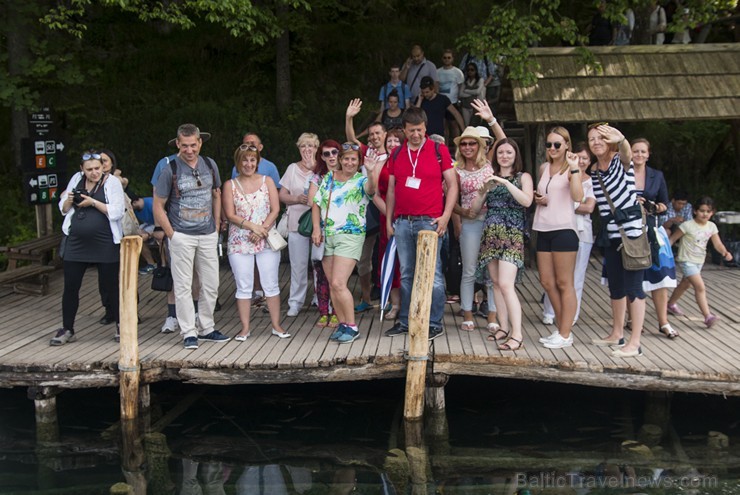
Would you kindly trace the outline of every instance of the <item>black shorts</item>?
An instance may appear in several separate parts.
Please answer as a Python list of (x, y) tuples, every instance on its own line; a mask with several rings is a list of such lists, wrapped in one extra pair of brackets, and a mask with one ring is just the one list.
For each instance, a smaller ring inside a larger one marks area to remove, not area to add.
[(579, 239), (576, 233), (570, 229), (542, 232), (537, 231), (537, 244), (536, 248), (537, 252), (577, 252), (579, 245)]

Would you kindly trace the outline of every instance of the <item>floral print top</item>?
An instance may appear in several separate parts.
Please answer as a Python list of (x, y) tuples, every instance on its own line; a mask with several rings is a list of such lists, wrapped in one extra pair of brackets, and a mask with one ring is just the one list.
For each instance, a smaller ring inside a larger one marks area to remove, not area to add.
[[(468, 171), (461, 167), (457, 162), (455, 168), (459, 176), (460, 182), (460, 188), (461, 206), (466, 209), (470, 208), (480, 188), (493, 177), (494, 173), (490, 163), (487, 163), (476, 171)], [(488, 207), (484, 204), (476, 220), (484, 219)]]
[[(321, 208), (321, 218), (323, 223), (327, 213), (327, 207), (329, 212), (325, 227), (325, 233), (327, 237), (337, 234), (345, 234), (364, 235), (366, 230), (366, 211), (370, 198), (365, 191), (365, 184), (368, 178), (358, 171), (353, 177), (344, 182), (335, 181), (331, 171), (323, 179), (313, 201)], [(328, 204), (331, 190), (331, 205)]]
[[(270, 212), (270, 204), (269, 191), (263, 175), (261, 187), (253, 193), (245, 193), (238, 179), (232, 180), (233, 184), (232, 190), (236, 214), (250, 222), (262, 224)], [(228, 254), (256, 254), (264, 250), (267, 246), (265, 238), (253, 243), (249, 240), (250, 230), (242, 228), (238, 225), (230, 224), (228, 239)]]

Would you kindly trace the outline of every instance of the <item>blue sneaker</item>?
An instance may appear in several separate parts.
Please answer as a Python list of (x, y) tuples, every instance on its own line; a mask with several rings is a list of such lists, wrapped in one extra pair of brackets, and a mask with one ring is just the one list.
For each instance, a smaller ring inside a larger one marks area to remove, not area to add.
[(147, 265), (143, 267), (139, 270), (139, 274), (142, 275), (147, 275), (152, 273), (156, 268), (156, 266), (152, 264), (147, 264)]
[(198, 339), (195, 337), (186, 337), (184, 340), (184, 348), (187, 349), (198, 349)]
[(344, 344), (354, 342), (360, 335), (358, 330), (354, 330), (350, 327), (345, 325), (345, 330), (343, 334), (339, 336), (336, 340), (339, 344)]
[(219, 331), (215, 330), (205, 335), (198, 336), (198, 340), (203, 341), (218, 343), (223, 343), (228, 342), (231, 338), (221, 334)]
[(344, 324), (343, 323), (338, 326), (334, 332), (330, 335), (329, 339), (332, 340), (336, 340), (342, 335), (343, 335), (348, 327)]
[(357, 313), (368, 311), (368, 310), (373, 309), (373, 306), (367, 302), (363, 300), (358, 304), (354, 308)]

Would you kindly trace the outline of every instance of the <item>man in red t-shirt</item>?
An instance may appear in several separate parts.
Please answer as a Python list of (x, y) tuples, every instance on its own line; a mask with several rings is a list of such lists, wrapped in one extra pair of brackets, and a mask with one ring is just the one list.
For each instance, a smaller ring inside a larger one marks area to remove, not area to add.
[[(437, 144), (427, 138), (426, 133), (427, 116), (421, 108), (413, 107), (406, 110), (403, 115), (404, 133), (407, 140), (391, 154), (389, 166), (390, 175), (386, 203), (388, 236), (395, 235), (401, 271), (401, 309), (398, 322), (384, 334), (391, 336), (408, 332), (408, 315), (415, 268), (417, 237), (421, 230), (433, 230), (441, 237), (446, 233), (449, 220), (458, 197), (458, 186), (448, 148)], [(437, 246), (437, 256), (430, 318), (429, 339), (434, 339), (444, 333), (442, 322), (446, 298), (440, 253), (442, 245), (441, 240)]]

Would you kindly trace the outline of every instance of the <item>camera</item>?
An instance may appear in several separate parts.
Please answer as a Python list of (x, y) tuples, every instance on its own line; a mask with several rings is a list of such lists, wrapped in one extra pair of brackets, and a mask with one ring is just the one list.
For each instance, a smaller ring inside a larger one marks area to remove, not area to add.
[(655, 215), (657, 212), (657, 204), (654, 202), (649, 200), (645, 200), (643, 204), (643, 206), (646, 212), (651, 215)]
[(83, 200), (82, 196), (83, 192), (86, 196), (88, 193), (86, 190), (77, 188), (72, 190), (73, 198), (73, 204), (75, 205), (79, 205)]

